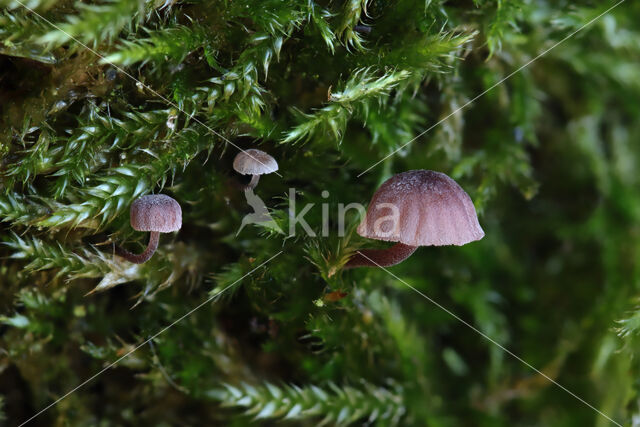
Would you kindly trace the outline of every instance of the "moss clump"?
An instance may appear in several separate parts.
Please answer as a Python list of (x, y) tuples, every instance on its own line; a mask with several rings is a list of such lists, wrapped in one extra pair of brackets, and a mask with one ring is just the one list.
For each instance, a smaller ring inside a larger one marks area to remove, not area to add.
[[(338, 223), (339, 204), (366, 203), (380, 183), (393, 174), (412, 169), (437, 169), (456, 179), (474, 200), (487, 238), (466, 247), (422, 248), (392, 272), (623, 425), (638, 416), (637, 357), (640, 232), (638, 60), (640, 56), (640, 5), (625, 2), (496, 87), (506, 76), (605, 11), (611, 4), (519, 0), (429, 1), (141, 1), (0, 0), (0, 264), (0, 414), (13, 425), (24, 421), (114, 361), (118, 363), (34, 419), (43, 425), (175, 425), (179, 424), (238, 425), (286, 420), (301, 425), (374, 422), (380, 425), (606, 425), (607, 419), (555, 386), (381, 269), (342, 271), (349, 256), (366, 242), (353, 232), (358, 220), (353, 209)], [(134, 266), (110, 254), (112, 241), (144, 246), (146, 236), (129, 228), (128, 208), (138, 196), (160, 192), (171, 195), (183, 206), (184, 226), (179, 234), (163, 239), (157, 254), (147, 263)], [(281, 176), (265, 175), (256, 190), (274, 220), (237, 231), (249, 210), (241, 188), (245, 182), (231, 168), (238, 148), (262, 148), (277, 159)], [(289, 227), (308, 202), (314, 204), (303, 217), (314, 235)], [(295, 195), (296, 211), (288, 211)]]

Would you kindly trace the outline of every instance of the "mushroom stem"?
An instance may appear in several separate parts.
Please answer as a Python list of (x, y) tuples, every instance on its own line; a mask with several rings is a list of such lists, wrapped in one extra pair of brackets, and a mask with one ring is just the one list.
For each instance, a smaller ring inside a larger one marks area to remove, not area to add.
[(362, 25), (357, 25), (353, 27), (353, 29), (354, 31), (359, 32), (364, 34), (368, 34), (371, 33), (372, 29), (370, 26)]
[(252, 177), (250, 183), (246, 186), (245, 190), (253, 190), (258, 184), (260, 177), (260, 175), (252, 175)]
[(415, 246), (410, 246), (402, 243), (398, 243), (391, 247), (386, 249), (367, 249), (358, 251), (347, 263), (344, 267), (344, 269), (348, 269), (365, 266), (374, 267), (387, 267), (395, 265), (403, 261), (411, 255), (418, 248)]
[(147, 248), (143, 252), (139, 254), (134, 254), (130, 252), (123, 248), (116, 246), (114, 248), (115, 253), (120, 256), (133, 263), (141, 264), (147, 261), (152, 257), (156, 250), (158, 246), (159, 240), (159, 232), (155, 231), (151, 231), (149, 240)]

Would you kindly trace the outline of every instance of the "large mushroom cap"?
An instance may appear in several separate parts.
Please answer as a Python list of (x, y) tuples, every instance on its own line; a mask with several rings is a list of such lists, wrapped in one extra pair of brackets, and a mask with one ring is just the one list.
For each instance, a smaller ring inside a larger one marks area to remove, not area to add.
[(177, 201), (166, 195), (158, 194), (160, 195), (146, 195), (139, 198), (132, 203), (130, 210), (130, 221), (133, 229), (139, 231), (155, 231), (165, 233), (176, 231), (180, 229), (182, 224), (182, 213), (181, 208)]
[(259, 175), (272, 173), (278, 170), (278, 165), (275, 159), (267, 153), (257, 149), (248, 149), (237, 154), (233, 163), (233, 167), (236, 172), (246, 175)]
[[(478, 222), (477, 215), (472, 201), (466, 192), (452, 179), (442, 173), (426, 170), (414, 170), (398, 174), (385, 181), (373, 196), (364, 219), (357, 229), (359, 235), (372, 239), (398, 242), (412, 246), (423, 246), (462, 245), (482, 238), (484, 233)], [(394, 220), (394, 209), (395, 205), (398, 221)]]

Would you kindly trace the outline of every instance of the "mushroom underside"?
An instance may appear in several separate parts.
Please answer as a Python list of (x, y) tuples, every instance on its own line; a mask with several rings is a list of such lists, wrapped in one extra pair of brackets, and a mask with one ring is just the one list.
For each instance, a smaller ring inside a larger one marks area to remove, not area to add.
[(401, 243), (396, 243), (396, 244), (386, 249), (367, 249), (359, 250), (347, 263), (344, 268), (347, 269), (366, 266), (371, 267), (389, 267), (400, 263), (413, 254), (418, 247), (416, 246), (412, 246)]

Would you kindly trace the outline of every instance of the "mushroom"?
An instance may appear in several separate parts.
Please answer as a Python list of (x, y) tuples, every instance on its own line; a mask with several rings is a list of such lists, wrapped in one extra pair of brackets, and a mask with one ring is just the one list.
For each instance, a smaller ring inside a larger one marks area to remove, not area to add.
[(115, 252), (132, 263), (141, 264), (145, 262), (151, 258), (158, 246), (160, 233), (167, 233), (176, 231), (180, 229), (182, 224), (182, 213), (181, 208), (177, 201), (166, 195), (159, 194), (157, 195), (145, 195), (135, 200), (132, 204), (130, 210), (130, 222), (133, 229), (137, 231), (150, 231), (150, 236), (148, 246), (141, 254), (134, 254), (116, 245)]
[(245, 189), (254, 189), (257, 185), (259, 181), (260, 175), (272, 173), (278, 170), (278, 165), (275, 159), (267, 153), (257, 149), (249, 149), (240, 152), (236, 156), (233, 163), (234, 170), (239, 173), (245, 175), (252, 175), (252, 179)]
[(357, 229), (358, 234), (364, 237), (397, 243), (390, 248), (377, 250), (373, 249), (361, 250), (346, 263), (346, 269), (364, 266), (394, 266), (407, 258), (420, 246), (462, 245), (482, 238), (485, 234), (478, 222), (477, 215), (472, 201), (467, 193), (452, 179), (443, 173), (427, 170), (412, 170), (395, 175), (383, 183), (374, 195), (363, 220)]

